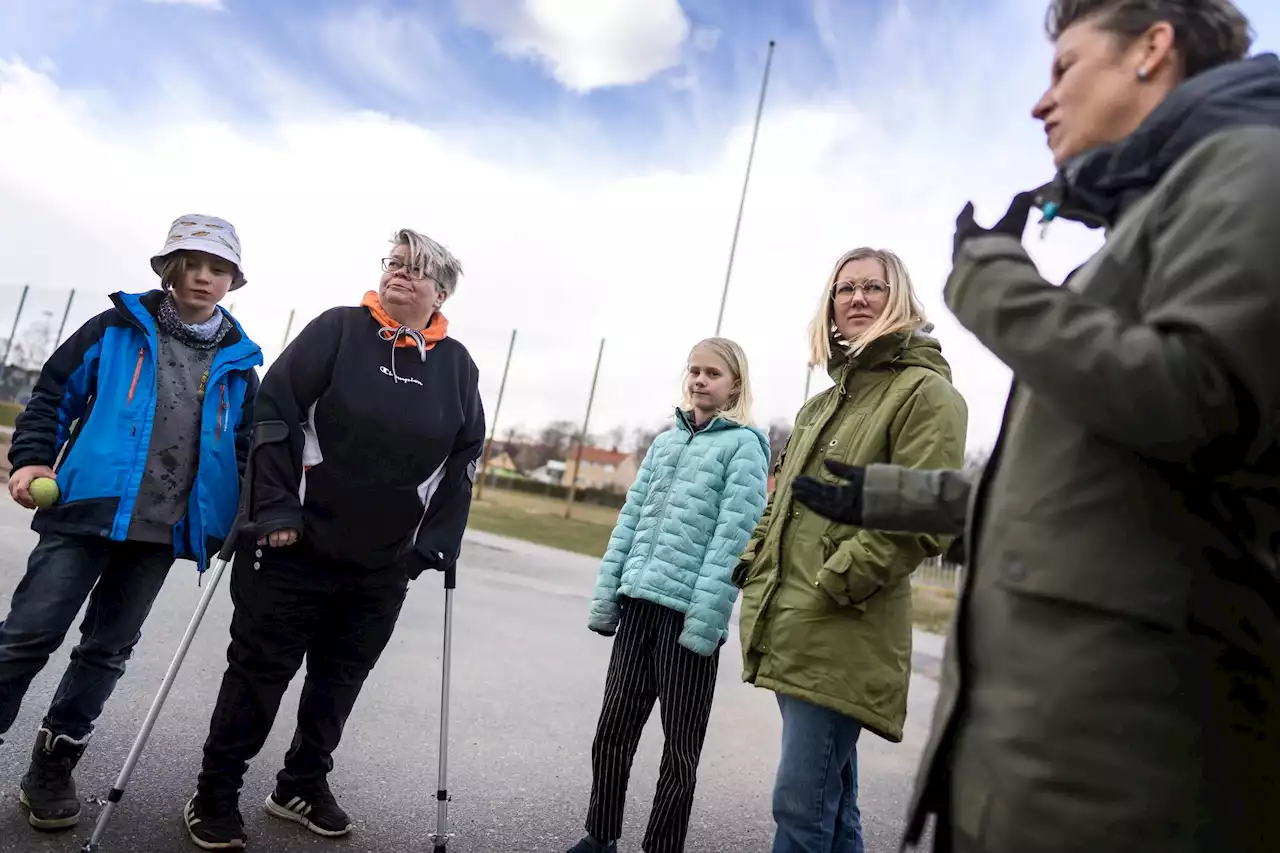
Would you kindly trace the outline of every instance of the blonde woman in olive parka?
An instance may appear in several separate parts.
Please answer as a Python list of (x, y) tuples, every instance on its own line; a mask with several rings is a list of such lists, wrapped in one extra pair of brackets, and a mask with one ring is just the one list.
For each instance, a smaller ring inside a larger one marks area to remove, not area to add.
[(783, 720), (782, 749), (772, 802), (777, 829), (772, 853), (816, 850), (859, 853), (863, 850), (857, 795), (856, 741), (863, 727), (892, 742), (901, 741), (906, 712), (912, 637), (911, 574), (924, 559), (943, 553), (950, 540), (942, 536), (874, 531), (833, 522), (791, 499), (791, 481), (803, 474), (838, 483), (824, 463), (831, 461), (853, 465), (887, 463), (920, 469), (961, 468), (965, 444), (968, 408), (951, 381), (950, 369), (928, 325), (902, 261), (889, 251), (861, 248), (841, 256), (826, 283), (812, 327), (811, 363), (826, 365), (835, 386), (808, 401), (799, 414), (790, 440), (777, 463), (775, 492), (734, 576), (743, 593), (740, 622), (745, 681), (776, 692)]

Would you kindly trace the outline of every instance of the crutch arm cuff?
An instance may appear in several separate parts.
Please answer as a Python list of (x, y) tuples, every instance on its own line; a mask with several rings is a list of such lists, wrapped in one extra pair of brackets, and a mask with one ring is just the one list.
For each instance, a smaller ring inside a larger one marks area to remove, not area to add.
[[(253, 485), (257, 452), (265, 445), (286, 442), (289, 438), (289, 426), (284, 420), (270, 420), (256, 423), (252, 428), (250, 445), (246, 461), (237, 515), (219, 549), (218, 557), (225, 562), (230, 560), (234, 554), (240, 536), (246, 534), (263, 535), (255, 532), (255, 524), (251, 521)], [(284, 529), (285, 525), (281, 525), (273, 529)], [(300, 530), (300, 519), (296, 526)]]
[(288, 423), (283, 420), (266, 420), (255, 423), (252, 433), (252, 449), (256, 449), (263, 445), (268, 444), (285, 442), (289, 439), (290, 431)]

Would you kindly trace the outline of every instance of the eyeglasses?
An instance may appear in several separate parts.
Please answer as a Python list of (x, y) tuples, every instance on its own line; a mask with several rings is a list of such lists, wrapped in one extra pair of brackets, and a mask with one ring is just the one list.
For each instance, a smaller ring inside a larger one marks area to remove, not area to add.
[(833, 299), (840, 301), (850, 301), (859, 290), (863, 293), (864, 297), (869, 300), (885, 296), (889, 291), (889, 285), (884, 281), (877, 279), (869, 279), (861, 282), (845, 281), (836, 282), (833, 292)]
[(420, 267), (414, 266), (409, 266), (399, 259), (393, 258), (383, 258), (381, 262), (381, 267), (384, 272), (397, 272), (405, 269), (410, 278), (421, 280), (429, 278), (428, 273)]

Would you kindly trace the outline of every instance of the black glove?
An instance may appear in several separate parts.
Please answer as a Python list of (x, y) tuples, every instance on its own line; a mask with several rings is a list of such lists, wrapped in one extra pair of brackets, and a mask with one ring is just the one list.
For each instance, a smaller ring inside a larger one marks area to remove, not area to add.
[(809, 476), (798, 477), (792, 484), (792, 493), (796, 500), (823, 516), (847, 524), (858, 526), (862, 524), (862, 502), (866, 468), (852, 466), (833, 460), (826, 460), (825, 468), (848, 482), (841, 485), (829, 485)]
[(1024, 191), (1014, 197), (1005, 215), (989, 230), (978, 225), (973, 219), (974, 209), (972, 202), (968, 202), (957, 217), (953, 248), (953, 264), (958, 256), (963, 243), (971, 238), (994, 234), (1006, 234), (1020, 240), (1024, 231), (1037, 194), (1035, 191)]
[(414, 581), (425, 571), (445, 571), (447, 567), (444, 555), (438, 552), (429, 555), (424, 554), (414, 547), (410, 547), (401, 557), (401, 562), (409, 579)]

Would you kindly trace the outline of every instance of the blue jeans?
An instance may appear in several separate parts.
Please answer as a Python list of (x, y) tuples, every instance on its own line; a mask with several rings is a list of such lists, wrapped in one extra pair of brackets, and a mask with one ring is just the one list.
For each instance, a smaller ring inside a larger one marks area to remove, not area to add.
[(174, 561), (172, 548), (148, 543), (116, 542), (98, 537), (45, 534), (30, 554), (27, 571), (12, 595), (9, 614), (0, 625), (0, 736), (6, 733), (13, 724), (30, 684), (61, 644), (87, 597), (90, 601), (80, 628), (81, 636), (43, 722), (44, 727), (77, 740), (87, 737), (121, 676), (139, 638), (144, 623)]
[(855, 719), (804, 701), (779, 694), (777, 698), (783, 721), (781, 753), (773, 795), (773, 814), (777, 827), (771, 853), (864, 853), (859, 806), (857, 802), (857, 741), (862, 728)]

